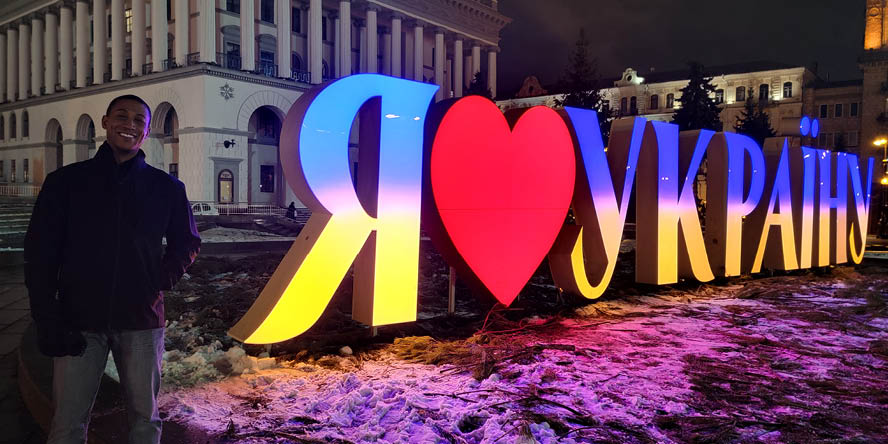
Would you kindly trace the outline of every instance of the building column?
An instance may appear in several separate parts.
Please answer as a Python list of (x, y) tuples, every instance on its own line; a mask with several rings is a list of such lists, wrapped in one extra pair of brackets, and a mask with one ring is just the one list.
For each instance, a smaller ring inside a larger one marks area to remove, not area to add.
[(309, 34), (308, 38), (309, 54), (309, 68), (312, 84), (320, 84), (323, 80), (322, 73), (323, 75), (322, 40), (322, 4), (321, 0), (310, 0), (309, 11)]
[[(105, 0), (93, 0), (93, 84), (102, 84), (104, 81), (104, 74), (107, 63), (107, 40), (106, 17), (106, 5)], [(158, 2), (163, 4), (163, 1)]]
[(278, 1), (274, 3), (278, 8), (276, 24), (277, 28), (278, 77), (292, 78), (291, 47), (291, 37), (292, 33), (291, 14), (291, 7), (289, 1)]
[(340, 8), (339, 12), (340, 20), (340, 26), (339, 45), (340, 51), (339, 56), (341, 77), (347, 76), (352, 73), (352, 59), (351, 14), (351, 0), (340, 0)]
[(452, 59), (446, 58), (444, 64), (444, 99), (453, 98), (453, 86), (452, 82), (453, 72), (453, 66)]
[(410, 80), (414, 79), (414, 45), (415, 41), (414, 36), (414, 32), (412, 26), (412, 21), (405, 23), (404, 40), (403, 67), (403, 78)]
[(255, 11), (254, 0), (241, 0), (240, 19), (240, 43), (241, 65), (241, 69), (247, 71), (255, 71), (255, 48), (256, 44), (255, 29)]
[(55, 86), (58, 82), (59, 59), (58, 46), (59, 41), (58, 30), (58, 15), (55, 9), (50, 9), (45, 16), (46, 20), (46, 34), (44, 50), (46, 61), (44, 80), (45, 90), (47, 94), (51, 94), (55, 92)]
[(60, 8), (60, 22), (58, 43), (59, 47), (60, 65), (59, 73), (60, 77), (61, 88), (66, 91), (71, 89), (72, 74), (73, 66), (73, 52), (74, 48), (73, 34), (74, 30), (73, 13), (71, 7), (63, 4)]
[(390, 56), (390, 75), (397, 77), (402, 77), (402, 18), (397, 15), (392, 17), (391, 33)]
[(497, 69), (496, 65), (497, 59), (497, 53), (500, 49), (496, 47), (493, 47), (488, 50), (488, 73), (487, 86), (491, 93), (492, 98), (496, 99), (497, 93)]
[(132, 71), (133, 75), (143, 75), (143, 66), (146, 62), (146, 0), (133, 0), (132, 5), (132, 24), (131, 45)]
[(12, 102), (18, 100), (17, 94), (18, 84), (18, 30), (10, 26), (7, 31), (7, 62), (6, 66), (7, 70), (6, 82), (7, 88), (7, 101)]
[(174, 42), (175, 59), (177, 66), (185, 66), (189, 47), (189, 0), (174, 0), (175, 5)]
[(76, 87), (81, 88), (86, 86), (87, 80), (87, 71), (89, 67), (90, 42), (89, 33), (90, 28), (89, 7), (87, 0), (78, 0), (76, 4), (76, 68)]
[(216, 63), (216, 37), (217, 33), (216, 24), (216, 0), (199, 0), (201, 5), (199, 9), (199, 25), (198, 36), (200, 47), (200, 62)]
[(433, 61), (435, 76), (435, 83), (440, 87), (436, 93), (436, 102), (448, 97), (449, 97), (449, 93), (445, 94), (445, 83), (444, 66), (446, 58), (446, 49), (443, 29), (437, 28), (435, 31), (435, 42), (434, 61)]
[(367, 18), (366, 23), (367, 28), (366, 37), (366, 47), (367, 57), (366, 55), (367, 64), (366, 71), (370, 73), (379, 73), (378, 58), (379, 51), (378, 48), (378, 8), (375, 6), (368, 6), (366, 14)]
[(360, 19), (356, 19), (355, 22), (358, 26), (359, 29), (358, 34), (359, 47), (358, 68), (357, 72), (364, 73), (368, 72), (368, 62), (367, 39), (367, 29), (365, 21)]
[(111, 50), (112, 54), (111, 75), (111, 80), (121, 80), (123, 77), (123, 72), (125, 65), (125, 59), (124, 50), (126, 37), (124, 19), (124, 0), (112, 0), (111, 7)]
[(453, 89), (454, 97), (463, 97), (464, 71), (463, 63), (465, 58), (463, 51), (463, 41), (458, 35), (454, 41), (453, 70)]
[(30, 85), (30, 81), (29, 77), (30, 71), (30, 43), (31, 31), (29, 23), (22, 22), (19, 26), (18, 57), (18, 86), (19, 100), (24, 100), (28, 98), (28, 92)]
[(7, 58), (7, 42), (6, 29), (0, 29), (0, 103), (10, 99), (11, 102), (11, 98), (7, 96), (7, 71), (9, 66), (9, 62)]
[(166, 2), (165, 0), (151, 0), (151, 20), (152, 28), (151, 32), (152, 48), (152, 52), (151, 56), (153, 72), (159, 72), (163, 70), (163, 61), (167, 58), (168, 52), (168, 28)]
[[(30, 49), (30, 57), (31, 61), (30, 70), (31, 93), (36, 96), (40, 96), (44, 80), (44, 23), (42, 18), (38, 16), (33, 16), (31, 25), (32, 33)], [(46, 91), (51, 91), (48, 87)]]
[(382, 34), (382, 40), (381, 44), (382, 52), (381, 73), (385, 75), (391, 75), (391, 44), (392, 36), (389, 28), (381, 27), (380, 30)]
[(340, 59), (341, 49), (341, 41), (340, 37), (341, 33), (341, 25), (338, 13), (333, 13), (331, 17), (333, 21), (334, 30), (333, 35), (333, 55), (332, 57), (334, 66), (333, 69), (333, 78), (339, 78), (342, 76)]
[(414, 43), (413, 47), (414, 51), (414, 80), (422, 82), (423, 80), (424, 62), (424, 56), (423, 52), (424, 46), (423, 27), (421, 22), (417, 22), (414, 28)]
[(473, 81), (476, 74), (480, 72), (481, 68), (481, 49), (479, 43), (475, 42), (472, 48), (472, 54), (471, 79), (469, 79), (469, 82)]

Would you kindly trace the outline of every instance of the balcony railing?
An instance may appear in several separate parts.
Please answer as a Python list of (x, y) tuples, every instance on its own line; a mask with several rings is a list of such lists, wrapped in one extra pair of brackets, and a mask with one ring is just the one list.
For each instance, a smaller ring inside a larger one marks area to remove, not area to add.
[(38, 195), (41, 188), (40, 186), (18, 185), (10, 185), (2, 184), (0, 187), (0, 196), (29, 197), (35, 197)]
[(196, 53), (191, 53), (187, 54), (186, 59), (186, 66), (191, 66), (200, 63), (200, 53), (198, 52), (194, 52)]
[(111, 80), (111, 73), (109, 72), (104, 72), (103, 75), (103, 82), (106, 83), (110, 82)]
[(293, 70), (291, 78), (298, 82), (307, 83), (311, 83), (311, 73), (308, 71), (297, 70)]
[(224, 53), (217, 53), (217, 64), (225, 68), (237, 70), (241, 70), (241, 57), (237, 55)]
[(142, 65), (142, 70), (143, 74), (149, 74), (153, 72), (153, 63), (147, 63)]
[(275, 64), (270, 62), (258, 60), (257, 62), (256, 73), (269, 77), (277, 77), (278, 70), (278, 66)]
[(180, 67), (179, 66), (174, 58), (169, 58), (171, 59), (166, 59), (162, 61), (162, 68), (164, 71), (176, 68)]

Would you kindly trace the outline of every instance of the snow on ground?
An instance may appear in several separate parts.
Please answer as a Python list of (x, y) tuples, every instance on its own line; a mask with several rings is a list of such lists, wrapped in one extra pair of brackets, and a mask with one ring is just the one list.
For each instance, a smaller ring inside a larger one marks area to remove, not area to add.
[(282, 236), (272, 233), (246, 229), (241, 229), (221, 227), (215, 227), (200, 232), (202, 243), (242, 242), (251, 241), (281, 240), (293, 240), (296, 238)]
[[(468, 367), (448, 364), (428, 365), (398, 358), (394, 345), (352, 355), (349, 349), (320, 361), (248, 357), (237, 347), (225, 348), (219, 341), (201, 347), (190, 356), (168, 351), (162, 409), (167, 418), (226, 442), (543, 443), (614, 442), (681, 443), (708, 438), (712, 442), (814, 442), (833, 437), (868, 443), (888, 439), (888, 390), (883, 382), (888, 378), (888, 311), (885, 307), (885, 278), (845, 271), (836, 277), (781, 277), (722, 287), (704, 286), (702, 291), (664, 289), (657, 293), (589, 304), (564, 317), (526, 319), (520, 331), (484, 335), (494, 342), (510, 344), (515, 354), (490, 358), (490, 349), (476, 344), (480, 366), (491, 365), (479, 382)], [(167, 334), (188, 335), (190, 328), (172, 325)]]

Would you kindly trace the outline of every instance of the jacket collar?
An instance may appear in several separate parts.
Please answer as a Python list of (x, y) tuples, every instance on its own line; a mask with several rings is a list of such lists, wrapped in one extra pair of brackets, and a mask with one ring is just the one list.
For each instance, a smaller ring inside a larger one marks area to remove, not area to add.
[[(99, 148), (94, 158), (103, 168), (113, 169), (119, 167), (114, 157), (112, 149), (106, 140)], [(143, 150), (140, 149), (134, 157), (123, 164), (124, 165), (129, 164), (130, 168), (135, 169), (142, 169), (146, 164), (145, 160), (146, 156)]]

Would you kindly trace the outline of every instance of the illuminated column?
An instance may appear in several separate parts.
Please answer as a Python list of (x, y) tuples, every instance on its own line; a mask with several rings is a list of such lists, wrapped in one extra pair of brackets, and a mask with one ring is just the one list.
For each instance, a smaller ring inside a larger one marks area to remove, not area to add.
[(198, 34), (200, 49), (200, 62), (216, 62), (216, 0), (199, 0), (201, 5), (199, 9), (199, 30)]
[(378, 27), (377, 18), (378, 8), (374, 6), (369, 6), (367, 9), (367, 17), (366, 24), (367, 28), (366, 35), (366, 54), (367, 52), (366, 58), (367, 62), (366, 71), (372, 73), (379, 73), (378, 60)]
[[(31, 91), (34, 96), (41, 96), (41, 87), (44, 81), (44, 21), (38, 16), (32, 17), (32, 35), (30, 49), (30, 56), (31, 62), (30, 71)], [(46, 91), (51, 91), (48, 87)]]
[(464, 60), (463, 45), (463, 41), (458, 35), (454, 42), (453, 71), (453, 91), (455, 97), (463, 97), (463, 89), (464, 69), (463, 64)]
[(385, 75), (391, 75), (391, 58), (392, 54), (391, 49), (392, 36), (389, 28), (381, 27), (382, 35), (382, 40), (381, 44), (382, 50), (382, 58), (381, 73)]
[(414, 56), (413, 54), (414, 68), (413, 79), (420, 82), (424, 80), (423, 71), (423, 64), (424, 58), (423, 51), (424, 47), (423, 30), (422, 22), (417, 22), (414, 28), (414, 42), (413, 46)]
[(146, 62), (146, 14), (145, 0), (133, 0), (132, 7), (132, 32), (131, 36), (132, 66), (132, 73), (135, 75), (143, 75), (143, 66)]
[[(104, 74), (107, 63), (107, 42), (106, 38), (107, 34), (106, 25), (106, 7), (105, 0), (93, 0), (93, 84), (101, 84), (104, 80)], [(157, 3), (164, 3), (162, 0)]]
[(255, 71), (255, 13), (254, 0), (242, 0), (240, 7), (240, 39), (241, 69), (247, 71)]
[(367, 55), (367, 29), (365, 21), (359, 19), (355, 19), (354, 22), (358, 27), (358, 41), (359, 45), (358, 52), (358, 67), (357, 72), (366, 73), (368, 64)]
[(480, 57), (481, 50), (480, 46), (476, 41), (472, 48), (472, 66), (471, 77), (468, 82), (471, 83), (474, 79), (475, 75), (479, 73), (481, 69), (481, 55)]
[(7, 70), (9, 66), (9, 62), (7, 58), (7, 39), (4, 28), (0, 34), (0, 102), (7, 100), (11, 101), (11, 97), (7, 96), (6, 92), (7, 78)]
[(112, 55), (111, 74), (111, 80), (119, 80), (123, 78), (124, 61), (125, 57), (124, 52), (126, 36), (124, 21), (124, 0), (112, 0), (111, 7), (111, 51)]
[(446, 49), (443, 29), (437, 28), (435, 31), (435, 46), (434, 59), (435, 83), (440, 87), (436, 93), (436, 101), (439, 101), (445, 98), (445, 89), (444, 66), (446, 58)]
[(402, 73), (401, 65), (402, 63), (402, 19), (399, 15), (392, 16), (391, 34), (390, 57), (390, 75), (397, 77), (401, 77)]
[(322, 44), (322, 4), (321, 0), (311, 0), (309, 8), (309, 34), (308, 38), (309, 54), (309, 69), (311, 73), (311, 84), (318, 84), (323, 81)]
[(18, 57), (18, 84), (19, 100), (23, 100), (28, 98), (28, 91), (30, 84), (29, 80), (30, 68), (30, 39), (31, 33), (29, 23), (22, 22), (19, 26)]
[(166, 59), (168, 51), (168, 28), (166, 2), (165, 0), (151, 0), (151, 20), (152, 28), (151, 32), (152, 48), (152, 66), (154, 72), (159, 72), (163, 70), (163, 61)]
[(351, 62), (352, 44), (351, 31), (352, 27), (351, 18), (351, 4), (350, 0), (340, 0), (340, 11), (339, 9), (340, 23), (339, 38), (340, 42), (339, 47), (340, 51), (339, 55), (340, 67), (340, 72), (343, 77), (352, 74), (352, 69)]
[(494, 47), (488, 51), (488, 75), (487, 84), (493, 98), (496, 98), (497, 94), (497, 71), (496, 67), (497, 57), (498, 48)]
[(58, 24), (58, 15), (55, 9), (50, 9), (46, 15), (46, 37), (44, 43), (44, 51), (46, 58), (44, 81), (45, 90), (47, 94), (51, 94), (55, 92), (55, 86), (58, 82), (59, 57), (58, 48), (58, 33), (59, 29)]
[(189, 35), (189, 9), (188, 0), (175, 0), (175, 35), (174, 39), (175, 61), (178, 66), (184, 66), (186, 63), (186, 59), (188, 51)]
[(59, 73), (60, 77), (61, 88), (66, 91), (70, 89), (71, 85), (73, 66), (73, 50), (74, 52), (73, 39), (74, 26), (73, 17), (73, 12), (70, 6), (63, 4), (60, 8), (60, 21), (58, 45), (59, 45), (60, 67)]
[(18, 30), (11, 27), (7, 31), (7, 84), (7, 100), (12, 102), (17, 100), (18, 76)]
[(89, 34), (90, 25), (89, 18), (89, 6), (86, 0), (78, 0), (76, 4), (76, 41), (76, 71), (75, 75), (76, 79), (76, 87), (81, 88), (86, 86), (87, 81), (87, 71), (89, 68), (90, 39)]
[(278, 12), (276, 17), (277, 37), (278, 71), (278, 76), (289, 78), (292, 76), (291, 58), (291, 34), (292, 30), (291, 19), (291, 9), (289, 1), (276, 1), (275, 3), (278, 8)]

